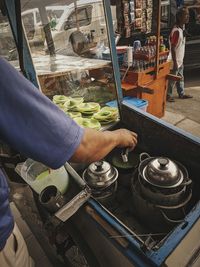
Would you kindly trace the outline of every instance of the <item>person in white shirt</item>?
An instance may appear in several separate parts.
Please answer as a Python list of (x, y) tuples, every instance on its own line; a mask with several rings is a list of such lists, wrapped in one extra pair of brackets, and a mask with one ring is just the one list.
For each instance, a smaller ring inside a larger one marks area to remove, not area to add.
[(178, 95), (180, 99), (185, 99), (192, 98), (192, 96), (184, 94), (184, 76), (183, 72), (184, 68), (183, 63), (185, 52), (185, 40), (186, 42), (185, 33), (185, 24), (188, 23), (189, 19), (189, 13), (188, 8), (184, 7), (178, 9), (176, 16), (176, 23), (172, 29), (172, 30), (169, 37), (171, 58), (173, 63), (173, 68), (171, 73), (181, 77), (181, 79), (180, 80), (176, 82), (171, 80), (169, 82), (167, 96), (167, 101), (171, 102), (175, 101), (172, 95), (174, 87), (176, 83), (177, 91)]

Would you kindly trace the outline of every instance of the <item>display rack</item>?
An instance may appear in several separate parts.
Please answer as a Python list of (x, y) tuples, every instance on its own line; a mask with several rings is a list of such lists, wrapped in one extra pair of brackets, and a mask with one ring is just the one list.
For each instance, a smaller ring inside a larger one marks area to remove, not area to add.
[[(164, 116), (166, 103), (166, 94), (168, 85), (168, 81), (170, 70), (170, 62), (166, 61), (168, 60), (169, 50), (165, 48), (162, 36), (160, 36), (160, 28), (161, 6), (161, 0), (154, 0), (154, 3), (147, 1), (137, 0), (134, 6), (136, 12), (138, 6), (140, 6), (142, 10), (145, 8), (148, 15), (148, 9), (151, 9), (151, 16), (147, 19), (151, 20), (150, 26), (145, 28), (141, 26), (139, 32), (145, 34), (148, 38), (146, 42), (143, 46), (138, 49), (133, 51), (133, 64), (131, 65), (127, 61), (127, 66), (125, 65), (121, 67), (122, 87), (124, 95), (133, 96), (138, 98), (142, 98), (148, 101), (148, 105), (147, 112), (148, 112), (160, 118)], [(154, 36), (149, 36), (149, 31), (151, 31), (152, 23), (152, 6), (155, 4), (157, 8), (156, 17), (156, 32)], [(131, 14), (132, 6), (134, 1), (122, 1), (124, 7), (123, 12), (125, 9), (128, 13), (128, 17), (131, 18)], [(121, 21), (125, 22), (124, 23), (124, 39), (132, 36), (126, 34), (127, 25), (125, 19)], [(134, 24), (129, 24), (132, 28), (132, 33), (138, 32), (138, 29)], [(141, 20), (145, 17), (143, 13), (141, 13)], [(125, 16), (125, 13), (122, 14)], [(134, 35), (131, 37), (134, 38)], [(149, 41), (149, 37), (151, 40)]]

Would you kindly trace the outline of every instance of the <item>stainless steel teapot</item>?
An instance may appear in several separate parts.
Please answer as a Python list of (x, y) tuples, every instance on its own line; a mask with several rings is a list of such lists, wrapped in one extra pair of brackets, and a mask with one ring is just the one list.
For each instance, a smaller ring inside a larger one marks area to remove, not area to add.
[(151, 186), (154, 186), (158, 188), (164, 188), (168, 189), (172, 188), (176, 188), (181, 185), (181, 186), (191, 184), (192, 181), (188, 178), (188, 173), (185, 167), (180, 163), (176, 161), (172, 161), (172, 160), (166, 157), (150, 157), (147, 153), (144, 153), (140, 154), (140, 163), (138, 168), (140, 179), (142, 179), (148, 184)]
[(103, 188), (101, 189), (106, 188), (108, 187), (116, 181), (118, 177), (118, 173), (117, 169), (107, 162), (105, 161), (98, 161), (89, 165), (89, 167), (83, 172), (83, 176), (82, 176), (84, 180), (88, 185), (89, 187), (98, 189)]

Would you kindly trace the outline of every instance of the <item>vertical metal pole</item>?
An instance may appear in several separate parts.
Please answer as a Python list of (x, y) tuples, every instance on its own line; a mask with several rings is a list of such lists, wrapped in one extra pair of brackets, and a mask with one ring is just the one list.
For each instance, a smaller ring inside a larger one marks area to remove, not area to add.
[(30, 80), (36, 87), (39, 87), (38, 84), (36, 73), (34, 68), (30, 51), (29, 46), (26, 39), (24, 34), (23, 27), (21, 28), (22, 32), (22, 40), (23, 45), (18, 45), (20, 38), (18, 38), (18, 32), (19, 28), (17, 25), (17, 16), (16, 9), (15, 0), (6, 0), (5, 3), (7, 11), (8, 17), (12, 31), (14, 39), (16, 43), (17, 47), (18, 47), (23, 50), (20, 52), (23, 53), (23, 57), (21, 57), (21, 60), (23, 60), (23, 63), (20, 63), (23, 65), (25, 73), (26, 78)]
[(161, 12), (161, 0), (155, 0), (158, 1), (157, 6), (157, 25), (156, 34), (157, 38), (156, 43), (156, 78), (155, 76), (156, 80), (158, 75), (159, 69), (159, 52), (160, 48), (159, 50), (160, 46), (160, 28)]
[(15, 3), (15, 11), (17, 15), (16, 17), (17, 21), (16, 20), (17, 34), (17, 39), (18, 37), (16, 44), (17, 42), (17, 47), (19, 58), (19, 62), (21, 70), (24, 76), (26, 77), (26, 73), (24, 67), (24, 62), (23, 45), (23, 32), (22, 28), (21, 13), (21, 5), (20, 0), (16, 0)]
[(45, 37), (47, 44), (48, 50), (50, 55), (53, 56), (55, 55), (55, 49), (54, 42), (52, 36), (50, 25), (48, 19), (46, 9), (44, 5), (40, 5), (42, 6), (39, 6), (39, 11), (42, 23), (43, 26), (44, 24), (43, 30), (44, 28)]
[(78, 17), (77, 3), (77, 1), (75, 0), (74, 3), (75, 11), (76, 21), (77, 31), (81, 30), (80, 29)]
[(114, 34), (112, 17), (110, 5), (110, 0), (103, 0), (105, 16), (107, 28), (109, 42), (110, 48), (111, 57), (113, 66), (113, 72), (116, 84), (116, 88), (117, 98), (120, 115), (121, 117), (121, 103), (123, 99), (123, 95), (121, 86), (120, 73), (117, 57), (116, 47), (115, 42)]

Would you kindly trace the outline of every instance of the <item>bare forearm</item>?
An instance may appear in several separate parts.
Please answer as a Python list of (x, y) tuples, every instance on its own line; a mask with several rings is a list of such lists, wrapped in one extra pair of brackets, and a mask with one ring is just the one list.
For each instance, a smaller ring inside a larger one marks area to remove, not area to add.
[(100, 132), (90, 129), (85, 129), (85, 133), (81, 142), (81, 143), (75, 152), (72, 158), (71, 157), (71, 161), (76, 162), (86, 162), (88, 163), (100, 160), (101, 159), (107, 155), (112, 149), (119, 146), (120, 147), (129, 147), (134, 148), (137, 142), (137, 136), (136, 134), (125, 129), (121, 129), (114, 131), (108, 131)]
[(177, 62), (175, 49), (173, 46), (171, 50), (172, 55), (172, 59), (175, 66), (177, 66)]
[(108, 131), (103, 132), (99, 132), (94, 130), (88, 129), (86, 129), (85, 132), (84, 136), (80, 145), (76, 151), (72, 158), (72, 161), (85, 162), (90, 162), (99, 160), (105, 156), (108, 153), (117, 145), (117, 141), (112, 132), (106, 132)]

